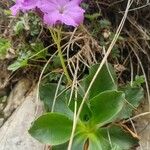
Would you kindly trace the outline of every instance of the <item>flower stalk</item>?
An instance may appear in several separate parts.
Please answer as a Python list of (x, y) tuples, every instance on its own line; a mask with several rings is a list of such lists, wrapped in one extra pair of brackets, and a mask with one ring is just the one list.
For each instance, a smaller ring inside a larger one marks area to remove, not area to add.
[(65, 62), (62, 51), (61, 46), (61, 27), (60, 27), (56, 30), (52, 28), (50, 28), (50, 32), (53, 39), (57, 47), (58, 53), (58, 55), (60, 59), (63, 70), (66, 77), (69, 85), (73, 82), (72, 81), (67, 70), (67, 68), (65, 64)]

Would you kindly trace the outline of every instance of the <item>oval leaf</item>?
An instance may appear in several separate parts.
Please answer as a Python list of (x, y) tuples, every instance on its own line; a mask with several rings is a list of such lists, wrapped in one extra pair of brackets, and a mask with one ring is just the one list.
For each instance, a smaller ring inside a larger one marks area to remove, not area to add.
[(79, 133), (74, 137), (72, 145), (72, 149), (70, 150), (83, 150), (84, 149), (84, 145), (87, 139), (86, 135), (83, 133)]
[(89, 149), (87, 150), (110, 150), (108, 144), (105, 140), (106, 139), (101, 138), (103, 137), (98, 137), (94, 136), (96, 137), (89, 139)]
[(92, 121), (94, 121), (94, 123), (104, 125), (104, 124), (109, 122), (112, 121), (113, 118), (119, 113), (122, 108), (124, 104), (125, 96), (123, 93), (124, 92), (116, 91), (107, 91), (102, 93), (101, 93), (93, 98), (93, 99), (90, 100), (90, 104), (91, 110), (93, 113)]
[(54, 146), (53, 145), (51, 150), (67, 150), (68, 144), (68, 142), (65, 143), (60, 145)]
[[(137, 139), (133, 137), (132, 136), (132, 135), (127, 132), (126, 132), (121, 128), (118, 126), (109, 126), (111, 127), (101, 129), (99, 132), (101, 136), (102, 135), (108, 142), (109, 144), (111, 140), (111, 147), (116, 150), (116, 149), (119, 150), (117, 149), (122, 150), (128, 150), (134, 147), (138, 146), (138, 139)], [(108, 136), (109, 134), (109, 138)]]
[(121, 119), (126, 118), (124, 119), (131, 117), (134, 109), (138, 107), (141, 101), (144, 97), (144, 92), (142, 88), (140, 87), (131, 87), (129, 86), (122, 89), (123, 92), (124, 90), (126, 101), (126, 102), (123, 107), (120, 113), (119, 114), (118, 118)]
[[(72, 96), (71, 103), (70, 101), (69, 107), (72, 111), (73, 113), (74, 111), (75, 105), (75, 101), (77, 104), (77, 112), (82, 102), (83, 98), (79, 93), (75, 93), (75, 91)], [(86, 122), (90, 119), (92, 115), (91, 112), (91, 111), (87, 103), (85, 102), (83, 106), (82, 110), (80, 114), (80, 117), (81, 121)], [(67, 93), (66, 99), (69, 100), (71, 94), (71, 90), (68, 90)]]
[[(49, 83), (45, 84), (42, 84), (40, 87), (40, 99), (44, 102), (45, 106), (47, 109), (47, 111), (51, 111), (52, 106), (56, 91), (57, 87), (57, 84), (55, 83)], [(59, 86), (58, 94), (60, 94), (65, 88), (64, 86)], [(58, 100), (62, 100), (64, 99), (64, 95), (62, 94), (56, 99)]]
[(29, 132), (34, 138), (43, 143), (53, 145), (63, 144), (63, 143), (67, 142), (70, 137), (72, 129), (72, 121), (65, 116), (57, 113), (48, 113), (44, 115), (43, 115), (36, 120), (33, 124), (29, 131)]
[[(49, 84), (44, 84), (40, 86), (40, 99), (43, 101), (47, 111), (51, 111), (52, 109), (52, 107), (56, 91), (57, 87), (57, 84), (53, 83), (47, 83)], [(57, 96), (53, 112), (55, 112), (63, 114), (71, 119), (72, 117), (73, 119), (73, 112), (70, 110), (65, 101), (65, 96), (66, 94), (65, 87), (61, 85), (59, 88), (58, 93), (59, 96)]]
[[(90, 99), (94, 97), (100, 93), (105, 91), (108, 90), (117, 90), (116, 77), (116, 75), (113, 68), (109, 63), (107, 67), (107, 65), (104, 65), (97, 76), (97, 77), (94, 82), (89, 93), (89, 95), (88, 99)], [(99, 66), (99, 64), (95, 64), (97, 65), (92, 66), (89, 71), (89, 75), (81, 81), (81, 86), (84, 87), (80, 90), (83, 91), (83, 96), (86, 90), (87, 91), (88, 88), (90, 83), (94, 76)]]

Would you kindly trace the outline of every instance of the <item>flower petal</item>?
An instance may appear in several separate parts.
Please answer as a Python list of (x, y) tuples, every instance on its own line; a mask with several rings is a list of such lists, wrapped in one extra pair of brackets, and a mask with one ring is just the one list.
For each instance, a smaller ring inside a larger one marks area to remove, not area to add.
[(15, 5), (10, 8), (10, 9), (12, 13), (12, 15), (16, 16), (17, 14), (20, 10), (20, 5), (19, 4), (15, 4)]
[(72, 0), (73, 3), (74, 1), (74, 3), (79, 5), (82, 1), (83, 0)]
[(40, 6), (41, 0), (24, 0), (24, 2), (22, 4), (22, 9), (27, 10), (34, 9), (39, 6)]
[(13, 15), (16, 15), (20, 10), (24, 12), (25, 11), (31, 10), (32, 9), (36, 9), (34, 8), (38, 7), (38, 9), (41, 4), (41, 0), (17, 0), (15, 5), (10, 8), (12, 12)]
[(81, 7), (77, 5), (73, 5), (73, 3), (69, 3), (66, 5), (66, 9), (68, 12), (72, 12), (73, 11), (79, 13), (84, 13), (85, 11), (85, 10), (81, 8)]
[(63, 6), (67, 4), (67, 3), (71, 1), (69, 0), (44, 0), (44, 3), (47, 3), (48, 5), (48, 3), (57, 5), (58, 6)]
[(39, 7), (41, 10), (42, 11), (45, 13), (49, 13), (56, 10), (57, 5), (53, 3), (42, 3), (40, 7)]
[(56, 11), (46, 14), (44, 14), (44, 22), (49, 25), (52, 26), (56, 24), (58, 22), (56, 21), (61, 21), (60, 17), (61, 19), (61, 17), (59, 13), (59, 11), (55, 10)]
[(84, 17), (84, 13), (85, 11), (78, 5), (83, 1), (81, 0), (16, 0), (16, 4), (12, 7), (11, 6), (12, 14), (15, 15), (20, 11), (24, 11), (23, 12), (37, 8), (38, 8), (43, 12), (44, 16), (44, 22), (49, 25), (53, 26), (55, 24), (60, 21), (60, 22), (65, 24), (67, 25), (76, 26), (83, 22)]
[(64, 15), (63, 13), (61, 16), (61, 22), (67, 25), (70, 25), (76, 27), (78, 25), (72, 17), (71, 17), (67, 14)]
[(85, 12), (82, 8), (77, 5), (76, 6), (72, 6), (71, 3), (67, 5), (67, 10), (66, 8), (65, 14), (71, 17), (78, 25), (83, 22), (84, 18), (84, 12)]

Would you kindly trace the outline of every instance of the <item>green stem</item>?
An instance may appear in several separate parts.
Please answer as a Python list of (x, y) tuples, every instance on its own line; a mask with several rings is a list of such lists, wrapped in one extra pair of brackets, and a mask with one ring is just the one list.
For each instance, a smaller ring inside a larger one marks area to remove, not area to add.
[(65, 62), (62, 51), (61, 46), (61, 28), (58, 29), (60, 30), (54, 31), (53, 29), (53, 31), (50, 29), (51, 34), (54, 41), (57, 46), (58, 51), (58, 55), (60, 59), (63, 70), (66, 77), (68, 81), (68, 84), (71, 84), (72, 82), (71, 78), (70, 77), (66, 67)]

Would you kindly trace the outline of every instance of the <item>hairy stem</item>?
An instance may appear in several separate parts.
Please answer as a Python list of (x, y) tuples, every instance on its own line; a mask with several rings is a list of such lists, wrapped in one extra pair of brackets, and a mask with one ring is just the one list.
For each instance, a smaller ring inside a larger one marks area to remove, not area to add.
[(66, 77), (68, 81), (69, 86), (72, 82), (71, 78), (70, 77), (66, 67), (65, 62), (62, 51), (61, 46), (61, 28), (60, 28), (57, 30), (50, 29), (51, 34), (54, 41), (57, 46), (58, 51), (58, 55), (60, 59), (63, 70)]

